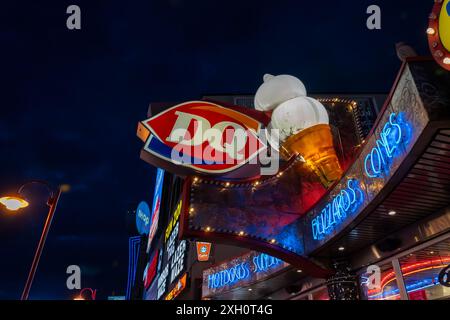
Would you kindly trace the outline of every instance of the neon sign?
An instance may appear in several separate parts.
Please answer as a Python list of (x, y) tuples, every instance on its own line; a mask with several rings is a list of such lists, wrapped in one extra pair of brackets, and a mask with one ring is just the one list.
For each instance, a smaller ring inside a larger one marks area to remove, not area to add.
[(393, 159), (401, 153), (400, 146), (402, 142), (408, 143), (410, 136), (410, 129), (408, 123), (403, 119), (404, 114), (391, 113), (388, 121), (384, 126), (380, 134), (380, 139), (376, 140), (376, 145), (365, 158), (364, 163), (365, 172), (368, 177), (373, 178), (382, 176), (384, 174), (388, 175)]
[(338, 194), (322, 209), (321, 213), (312, 220), (311, 224), (314, 240), (321, 240), (326, 235), (330, 233), (334, 230), (336, 225), (340, 224), (345, 218), (356, 211), (363, 202), (364, 198), (364, 194), (360, 187), (360, 182), (354, 178), (347, 181), (347, 187)]
[(254, 272), (256, 273), (261, 272), (265, 272), (277, 266), (282, 263), (283, 263), (283, 261), (277, 258), (270, 256), (266, 254), (261, 254), (253, 258), (253, 261), (255, 268)]
[(239, 263), (215, 273), (208, 275), (208, 289), (216, 289), (233, 285), (239, 282), (250, 278), (254, 275), (272, 270), (284, 264), (284, 262), (277, 258), (264, 254), (253, 256), (252, 265), (248, 260), (250, 259), (243, 260), (239, 260)]
[(248, 263), (244, 262), (230, 268), (208, 276), (208, 287), (212, 289), (220, 288), (226, 286), (231, 285), (239, 281), (246, 279), (250, 275), (250, 271)]
[[(376, 140), (375, 145), (364, 158), (364, 167), (365, 175), (370, 178), (374, 178), (382, 176), (389, 176), (391, 167), (395, 158), (401, 156), (402, 152), (402, 146), (406, 146), (410, 142), (411, 134), (411, 127), (404, 117), (405, 114), (402, 112), (398, 114), (391, 113), (388, 120), (383, 126), (380, 134), (380, 138)], [(349, 216), (355, 213), (364, 202), (364, 194), (361, 188), (361, 182), (355, 179), (351, 179), (347, 181), (347, 187), (342, 190), (330, 201), (329, 201), (318, 215), (312, 219), (311, 224), (313, 240), (321, 240), (331, 233)], [(363, 181), (368, 185), (369, 181)]]

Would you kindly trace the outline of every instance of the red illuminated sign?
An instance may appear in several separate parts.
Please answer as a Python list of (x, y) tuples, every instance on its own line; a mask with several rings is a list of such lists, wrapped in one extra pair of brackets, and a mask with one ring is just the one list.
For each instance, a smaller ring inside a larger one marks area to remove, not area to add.
[(196, 243), (197, 251), (198, 261), (203, 262), (205, 262), (209, 260), (210, 253), (211, 249), (211, 243), (205, 242), (198, 242)]
[(267, 147), (258, 137), (261, 126), (260, 122), (240, 112), (206, 101), (193, 101), (177, 105), (141, 123), (138, 129), (138, 134), (141, 138), (146, 140), (144, 150), (161, 160), (190, 169), (196, 172), (211, 174), (223, 174), (234, 170), (256, 158), (259, 153)]
[(156, 251), (152, 258), (147, 265), (147, 266), (144, 272), (144, 285), (145, 289), (148, 289), (150, 286), (154, 278), (155, 278), (158, 261), (158, 251)]

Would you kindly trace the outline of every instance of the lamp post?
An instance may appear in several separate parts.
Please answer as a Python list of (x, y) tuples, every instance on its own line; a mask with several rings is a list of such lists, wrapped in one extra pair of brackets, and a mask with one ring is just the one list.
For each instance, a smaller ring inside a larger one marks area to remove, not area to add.
[(47, 237), (53, 218), (61, 193), (61, 188), (56, 189), (51, 186), (47, 181), (35, 180), (26, 183), (19, 188), (17, 194), (0, 198), (0, 203), (4, 205), (9, 211), (16, 211), (26, 207), (30, 204), (21, 194), (25, 187), (31, 184), (40, 184), (46, 186), (49, 193), (49, 197), (47, 201), (47, 205), (49, 209), (39, 242), (37, 247), (22, 295), (20, 300), (27, 300), (28, 298), (31, 287)]

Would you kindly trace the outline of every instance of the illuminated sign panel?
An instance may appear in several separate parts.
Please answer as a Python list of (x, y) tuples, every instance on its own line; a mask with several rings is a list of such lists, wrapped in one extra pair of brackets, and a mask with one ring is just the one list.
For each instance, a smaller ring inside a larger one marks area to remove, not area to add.
[(211, 243), (205, 242), (198, 242), (196, 243), (197, 251), (197, 257), (198, 261), (203, 262), (205, 262), (209, 260), (210, 253), (211, 249)]
[(178, 296), (186, 287), (187, 278), (187, 274), (185, 273), (178, 281), (174, 288), (169, 292), (165, 298), (165, 300), (172, 300)]
[(144, 289), (148, 289), (152, 283), (156, 275), (158, 260), (158, 251), (157, 251), (150, 260), (145, 269), (144, 274)]
[(148, 205), (145, 201), (141, 201), (143, 202), (140, 202), (136, 210), (136, 225), (138, 232), (142, 235), (147, 234), (149, 233), (150, 225), (150, 209)]
[(204, 101), (193, 101), (183, 103), (170, 108), (155, 116), (140, 123), (138, 133), (142, 139), (146, 139), (144, 150), (160, 160), (192, 170), (192, 173), (199, 172), (209, 174), (223, 174), (235, 170), (256, 157), (266, 146), (258, 138), (261, 126), (260, 122), (240, 112), (212, 103)]
[(164, 170), (158, 168), (157, 171), (153, 201), (152, 209), (152, 213), (150, 221), (150, 227), (147, 248), (147, 253), (149, 253), (153, 239), (154, 239), (158, 226), (161, 201), (163, 184), (164, 176)]
[(186, 269), (187, 263), (188, 241), (178, 239), (179, 227), (179, 219), (182, 206), (182, 201), (179, 201), (174, 211), (167, 227), (165, 231), (163, 239), (161, 240), (163, 244), (163, 254), (160, 253), (160, 261), (164, 261), (159, 265), (160, 273), (157, 280), (158, 286), (156, 299), (162, 299), (171, 288), (176, 281), (179, 281), (180, 276)]
[(263, 253), (259, 253), (253, 251), (249, 253), (220, 265), (203, 271), (203, 295), (204, 297), (231, 290), (239, 286), (248, 285), (265, 279), (289, 265), (281, 260)]

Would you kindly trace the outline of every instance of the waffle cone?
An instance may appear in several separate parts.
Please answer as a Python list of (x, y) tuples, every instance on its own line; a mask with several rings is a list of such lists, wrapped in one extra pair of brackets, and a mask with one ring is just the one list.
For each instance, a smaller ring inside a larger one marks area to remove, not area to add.
[(281, 156), (286, 160), (295, 155), (300, 155), (305, 159), (307, 167), (314, 172), (325, 186), (328, 186), (340, 178), (343, 173), (336, 154), (333, 143), (333, 139), (330, 126), (325, 124), (320, 124), (303, 130), (298, 133), (291, 136), (283, 143), (280, 152)]

